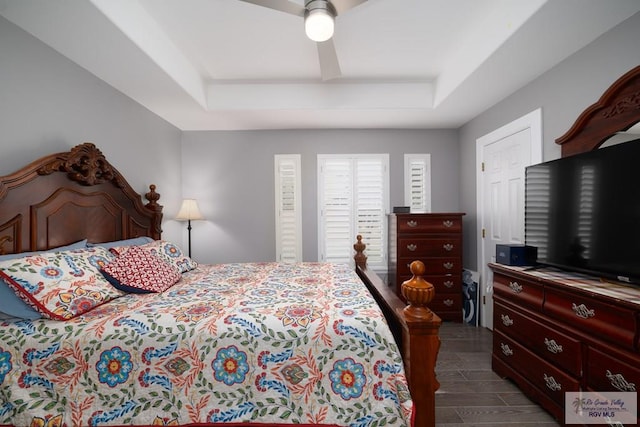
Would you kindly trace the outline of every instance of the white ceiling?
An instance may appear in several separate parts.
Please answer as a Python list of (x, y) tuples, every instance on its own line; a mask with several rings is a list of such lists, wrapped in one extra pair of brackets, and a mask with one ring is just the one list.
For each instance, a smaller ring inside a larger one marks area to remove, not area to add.
[[(289, 129), (316, 128), (456, 128), (522, 87), (639, 10), (639, 0), (369, 0), (337, 17), (334, 41), (343, 77), (322, 82), (315, 43), (305, 37), (302, 18), (238, 0), (0, 0), (0, 14), (182, 130)], [(291, 0), (302, 5), (304, 0)]]

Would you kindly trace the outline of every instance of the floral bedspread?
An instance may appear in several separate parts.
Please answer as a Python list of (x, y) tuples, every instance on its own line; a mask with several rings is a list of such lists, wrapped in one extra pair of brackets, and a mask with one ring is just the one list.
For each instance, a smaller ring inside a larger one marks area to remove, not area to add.
[(311, 423), (347, 426), (410, 426), (412, 405), (399, 353), (379, 308), (355, 273), (346, 266), (316, 263), (287, 264), (269, 263), (202, 265), (182, 277), (181, 281), (162, 294), (129, 294), (98, 307), (79, 317), (65, 321), (43, 320), (0, 321), (0, 423), (25, 426), (174, 425), (196, 423)]

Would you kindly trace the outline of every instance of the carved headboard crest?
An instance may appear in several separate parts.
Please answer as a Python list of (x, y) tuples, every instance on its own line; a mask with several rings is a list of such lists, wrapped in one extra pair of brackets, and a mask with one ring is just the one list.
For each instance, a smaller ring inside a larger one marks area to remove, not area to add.
[(112, 181), (121, 189), (124, 184), (123, 178), (119, 174), (106, 159), (102, 152), (92, 143), (87, 142), (74, 147), (68, 152), (62, 153), (52, 162), (38, 169), (38, 174), (43, 175), (47, 175), (57, 171), (66, 172), (71, 180), (90, 186)]
[(136, 192), (122, 175), (93, 143), (85, 142), (65, 152), (55, 153), (39, 158), (11, 174), (0, 177), (0, 253), (14, 253), (49, 249), (86, 239), (93, 243), (147, 236), (156, 239), (161, 238), (162, 205), (158, 204), (160, 196), (155, 190), (156, 186), (152, 184), (147, 195), (148, 203), (144, 206), (142, 196)]

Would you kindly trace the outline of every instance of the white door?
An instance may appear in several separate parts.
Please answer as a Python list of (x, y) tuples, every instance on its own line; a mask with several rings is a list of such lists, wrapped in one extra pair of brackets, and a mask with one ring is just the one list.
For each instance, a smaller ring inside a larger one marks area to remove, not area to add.
[(493, 330), (493, 298), (492, 274), (487, 264), (495, 261), (496, 244), (524, 244), (524, 194), (525, 184), (524, 179), (525, 167), (541, 161), (542, 144), (541, 135), (541, 118), (540, 109), (529, 114), (477, 140), (477, 151), (479, 162), (478, 190), (479, 240), (479, 261), (481, 292), (481, 325)]

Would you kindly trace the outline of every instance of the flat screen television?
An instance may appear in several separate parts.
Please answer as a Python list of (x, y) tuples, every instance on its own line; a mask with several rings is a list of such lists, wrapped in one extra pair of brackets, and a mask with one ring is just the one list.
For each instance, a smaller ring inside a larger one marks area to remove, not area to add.
[(640, 285), (640, 139), (527, 167), (525, 174), (525, 244), (537, 247), (538, 263)]

